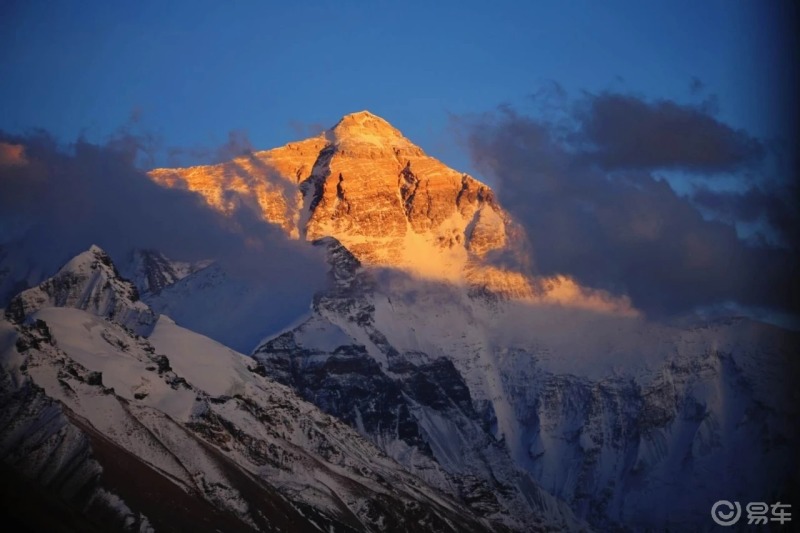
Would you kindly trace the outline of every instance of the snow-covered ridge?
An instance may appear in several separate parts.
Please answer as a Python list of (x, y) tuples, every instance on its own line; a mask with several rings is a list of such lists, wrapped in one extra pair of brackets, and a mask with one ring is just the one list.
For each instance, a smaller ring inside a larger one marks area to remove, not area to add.
[(89, 250), (78, 255), (66, 263), (56, 275), (37, 286), (22, 292), (9, 303), (6, 313), (18, 321), (22, 321), (36, 311), (45, 307), (74, 307), (88, 311), (99, 316), (107, 317), (141, 335), (147, 335), (155, 324), (156, 317), (147, 305), (140, 301), (137, 289), (131, 282), (122, 279), (108, 255), (98, 246), (92, 245)]

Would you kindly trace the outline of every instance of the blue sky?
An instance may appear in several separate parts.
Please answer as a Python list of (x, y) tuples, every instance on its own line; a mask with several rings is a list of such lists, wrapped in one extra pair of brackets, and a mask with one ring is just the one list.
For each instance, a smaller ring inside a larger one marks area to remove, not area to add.
[[(96, 2), (46, 2), (37, 0), (4, 2), (0, 25), (0, 128), (13, 133), (43, 127), (64, 142), (81, 136), (98, 141), (138, 116), (140, 129), (156, 134), (166, 146), (211, 146), (224, 142), (230, 130), (244, 130), (256, 148), (269, 148), (297, 138), (308, 128), (333, 125), (341, 115), (366, 108), (386, 118), (429, 152), (459, 167), (470, 166), (464, 151), (454, 144), (448, 116), (488, 111), (503, 103), (526, 107), (529, 95), (555, 81), (571, 94), (612, 90), (687, 102), (715, 94), (721, 120), (763, 138), (778, 135), (787, 86), (781, 78), (789, 58), (782, 50), (781, 3), (757, 1), (573, 2), (390, 2), (386, 1), (272, 2)], [(689, 90), (694, 77), (704, 85), (700, 96)]]

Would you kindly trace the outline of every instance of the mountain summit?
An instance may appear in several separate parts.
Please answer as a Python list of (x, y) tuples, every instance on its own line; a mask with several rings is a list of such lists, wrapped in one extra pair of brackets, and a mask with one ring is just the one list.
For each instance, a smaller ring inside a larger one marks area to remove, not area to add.
[(382, 149), (393, 148), (398, 145), (413, 145), (403, 136), (401, 132), (384, 119), (365, 110), (346, 115), (330, 130), (330, 138), (339, 146), (350, 143), (374, 144)]
[(271, 150), (258, 152), (218, 165), (180, 169), (157, 169), (150, 173), (155, 181), (170, 186), (182, 185), (203, 195), (209, 204), (224, 211), (232, 207), (225, 203), (225, 192), (233, 191), (256, 201), (265, 220), (282, 227), (291, 235), (312, 240), (326, 236), (336, 237), (365, 264), (418, 269), (421, 257), (425, 257), (424, 275), (454, 280), (463, 276), (465, 265), (492, 250), (506, 247), (510, 219), (495, 202), (493, 193), (487, 186), (427, 155), (385, 120), (367, 111), (345, 115), (336, 125), (319, 136)]

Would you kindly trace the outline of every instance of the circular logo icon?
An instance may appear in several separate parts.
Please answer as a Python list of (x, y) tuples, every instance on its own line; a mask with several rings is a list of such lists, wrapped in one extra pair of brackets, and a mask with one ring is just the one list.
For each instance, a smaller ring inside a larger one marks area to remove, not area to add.
[(711, 515), (714, 522), (721, 526), (731, 526), (738, 522), (741, 516), (741, 507), (739, 502), (732, 502), (725, 500), (719, 500), (711, 507)]

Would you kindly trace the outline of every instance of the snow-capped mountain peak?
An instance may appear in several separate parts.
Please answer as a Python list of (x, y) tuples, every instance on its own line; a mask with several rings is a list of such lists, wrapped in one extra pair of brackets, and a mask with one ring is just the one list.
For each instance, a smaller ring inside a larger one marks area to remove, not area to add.
[(477, 293), (487, 293), (504, 298), (629, 313), (633, 312), (629, 301), (580, 286), (575, 280), (562, 276), (551, 278), (536, 277), (530, 272), (527, 239), (523, 228), (504, 210), (490, 187), (473, 177), (451, 168), (427, 154), (387, 121), (365, 110), (347, 115), (321, 135), (270, 150), (252, 153), (222, 164), (196, 167), (152, 170), (149, 177), (163, 186), (185, 188), (201, 194), (210, 206), (227, 213), (239, 206), (228, 197), (233, 191), (250, 198), (264, 220), (281, 228), (289, 237), (311, 240), (335, 236), (365, 267), (385, 267), (400, 270), (416, 277), (461, 285)]
[(486, 258), (494, 253), (512, 257), (524, 238), (523, 232), (501, 208), (490, 188), (474, 178), (450, 168), (426, 154), (387, 121), (367, 111), (361, 111), (344, 117), (323, 135), (217, 165), (179, 169), (156, 169), (149, 174), (155, 182), (171, 187), (181, 186), (202, 194), (210, 205), (223, 211), (234, 208), (225, 199), (225, 191), (235, 190), (256, 200), (264, 219), (281, 227), (290, 237), (301, 237), (311, 241), (328, 236), (335, 237), (365, 265), (401, 269), (418, 276), (483, 287), (508, 296), (529, 297), (533, 295), (533, 283), (524, 272), (491, 264)]
[(413, 154), (418, 155), (422, 154), (422, 150), (414, 145), (403, 136), (401, 132), (384, 119), (365, 110), (344, 116), (336, 125), (327, 132), (327, 136), (333, 140), (334, 146), (341, 150), (356, 149), (361, 145), (370, 145), (373, 154), (380, 152), (393, 153), (397, 155), (404, 154)]
[(118, 323), (141, 335), (149, 334), (155, 324), (156, 317), (149, 307), (140, 300), (138, 291), (134, 285), (120, 275), (107, 253), (98, 246), (92, 245), (88, 250), (79, 254), (70, 260), (51, 278), (32, 288), (22, 292), (9, 303), (6, 312), (20, 322), (38, 310), (45, 307), (72, 307), (85, 310), (95, 315), (113, 319)]
[(343, 116), (331, 130), (334, 135), (339, 138), (374, 136), (383, 140), (388, 140), (398, 138), (403, 138), (402, 133), (391, 125), (388, 121), (366, 110), (363, 110)]

